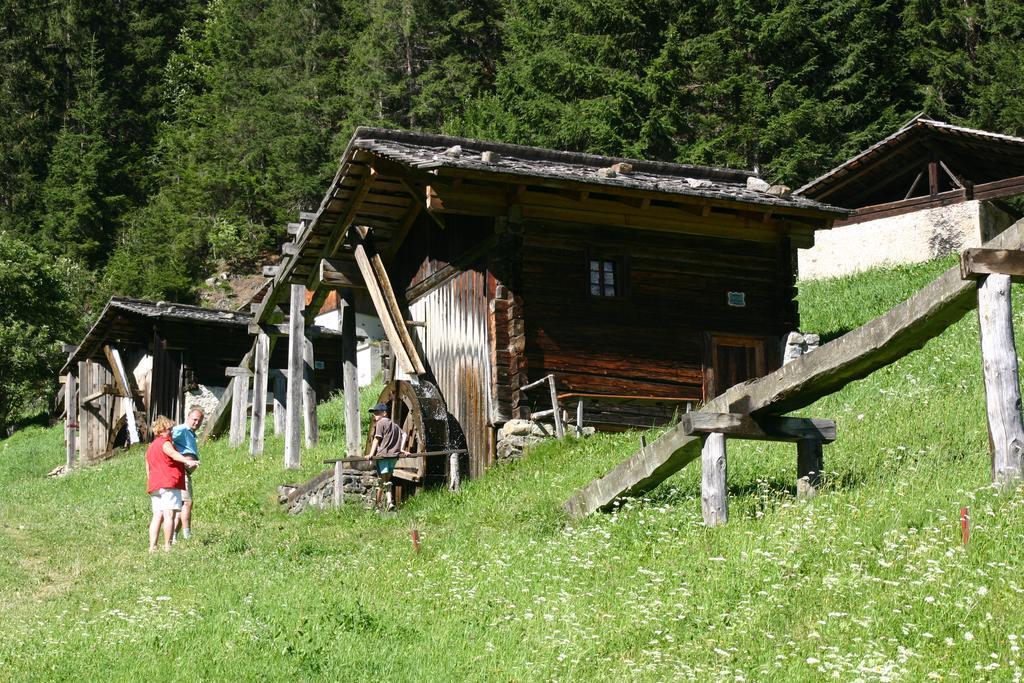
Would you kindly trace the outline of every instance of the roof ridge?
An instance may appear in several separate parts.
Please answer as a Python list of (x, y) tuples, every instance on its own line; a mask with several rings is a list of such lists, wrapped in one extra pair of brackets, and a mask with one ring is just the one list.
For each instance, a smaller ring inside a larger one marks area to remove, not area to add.
[(555, 161), (596, 167), (609, 166), (616, 163), (628, 163), (634, 166), (634, 171), (647, 172), (683, 177), (700, 177), (728, 182), (744, 183), (748, 177), (761, 177), (756, 171), (709, 166), (601, 155), (592, 153), (570, 151), (479, 139), (402, 130), (359, 126), (353, 136), (353, 141), (380, 139), (413, 144), (446, 147), (457, 145), (488, 151), (493, 151), (506, 156), (521, 158), (528, 160)]

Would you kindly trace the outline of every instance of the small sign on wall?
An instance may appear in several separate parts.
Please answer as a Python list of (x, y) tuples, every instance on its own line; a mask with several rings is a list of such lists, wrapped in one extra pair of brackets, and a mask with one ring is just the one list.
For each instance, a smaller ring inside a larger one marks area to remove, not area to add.
[(318, 370), (322, 370), (325, 366), (324, 361), (318, 360), (314, 360), (314, 369)]
[(729, 291), (727, 294), (727, 305), (733, 307), (745, 307), (745, 292), (739, 292)]

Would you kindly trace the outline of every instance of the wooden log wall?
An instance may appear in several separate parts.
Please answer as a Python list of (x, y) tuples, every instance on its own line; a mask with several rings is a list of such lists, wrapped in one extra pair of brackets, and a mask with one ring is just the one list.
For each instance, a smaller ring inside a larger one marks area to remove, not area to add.
[(155, 332), (153, 343), (153, 360), (148, 417), (151, 425), (156, 415), (164, 415), (177, 424), (184, 421), (184, 365), (181, 352), (168, 350), (166, 342), (159, 334)]
[(492, 424), (501, 424), (513, 418), (526, 417), (529, 411), (523, 396), (512, 388), (529, 384), (528, 367), (525, 353), (526, 345), (523, 299), (517, 293), (521, 291), (522, 255), (522, 231), (520, 223), (499, 218), (495, 225), (498, 236), (497, 246), (488, 254), (488, 287), (490, 298), (488, 319), (490, 348)]
[[(555, 372), (561, 392), (646, 396), (691, 400), (704, 397), (705, 332), (778, 337), (798, 326), (793, 279), (793, 250), (788, 241), (763, 243), (554, 223), (531, 223), (524, 225), (522, 261), (522, 296), (526, 325), (525, 355), (531, 381)], [(617, 277), (621, 295), (611, 298), (589, 295), (589, 260), (614, 260), (621, 266)], [(744, 307), (728, 305), (728, 292), (744, 292)]]

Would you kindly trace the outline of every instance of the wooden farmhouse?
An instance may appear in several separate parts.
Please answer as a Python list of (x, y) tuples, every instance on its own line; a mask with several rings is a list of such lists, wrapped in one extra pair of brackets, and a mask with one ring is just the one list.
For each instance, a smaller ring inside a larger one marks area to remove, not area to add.
[[(496, 431), (510, 419), (542, 415), (610, 430), (657, 424), (740, 381), (763, 375), (780, 364), (781, 339), (799, 325), (795, 286), (797, 249), (813, 247), (815, 235), (849, 212), (770, 186), (744, 171), (622, 159), (402, 131), (358, 128), (319, 209), (291, 227), (295, 240), (287, 245), (268, 297), (253, 310), (258, 325), (275, 325), (286, 317), (299, 323), (306, 301), (317, 312), (339, 308), (342, 331), (353, 328), (355, 311), (379, 316), (396, 359), (396, 375), (436, 406), (438, 394), (469, 451), (469, 475), (476, 476), (496, 459)], [(346, 380), (351, 425), (357, 425), (358, 411)], [(349, 455), (359, 455), (359, 440), (349, 443)]]
[[(190, 305), (112, 297), (79, 345), (70, 349), (69, 357), (61, 372), (62, 391), (60, 397), (64, 404), (68, 423), (68, 466), (77, 458), (84, 464), (110, 453), (114, 447), (148, 438), (147, 426), (160, 413), (180, 423), (190, 403), (214, 404), (229, 381), (226, 373), (251, 346), (250, 313), (208, 309)], [(332, 330), (310, 330), (316, 339), (317, 359), (310, 379), (319, 394), (326, 396), (340, 385), (341, 368), (339, 335)], [(283, 348), (270, 359), (271, 366), (278, 368), (288, 365)], [(283, 383), (279, 379), (275, 393), (279, 400), (283, 392)]]
[(813, 248), (800, 251), (799, 266), (801, 277), (812, 278), (837, 276), (878, 266), (920, 262), (983, 244), (1017, 220), (1020, 213), (1000, 200), (1024, 193), (1024, 139), (961, 127), (917, 116), (888, 137), (798, 190), (794, 194), (854, 210), (850, 217), (837, 221), (830, 231), (820, 234)]

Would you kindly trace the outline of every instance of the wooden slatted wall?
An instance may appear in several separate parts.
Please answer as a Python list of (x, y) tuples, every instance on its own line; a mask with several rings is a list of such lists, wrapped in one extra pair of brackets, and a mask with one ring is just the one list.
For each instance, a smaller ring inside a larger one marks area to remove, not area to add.
[(450, 412), (458, 421), (464, 431), (470, 456), (470, 477), (477, 477), (494, 461), (494, 444), (493, 429), (489, 426), (490, 404), (490, 366), (488, 336), (488, 303), (485, 273), (481, 267), (465, 271), (452, 280), (412, 304), (410, 308), (414, 320), (426, 322), (426, 329), (420, 333), (425, 361), (433, 374)]
[[(109, 450), (110, 430), (115, 418), (115, 412), (122, 398), (107, 394), (98, 397), (79, 405), (79, 455), (81, 464), (88, 464)], [(106, 385), (114, 385), (113, 375), (101, 364), (90, 361), (79, 363), (79, 400), (89, 398), (101, 390)]]

